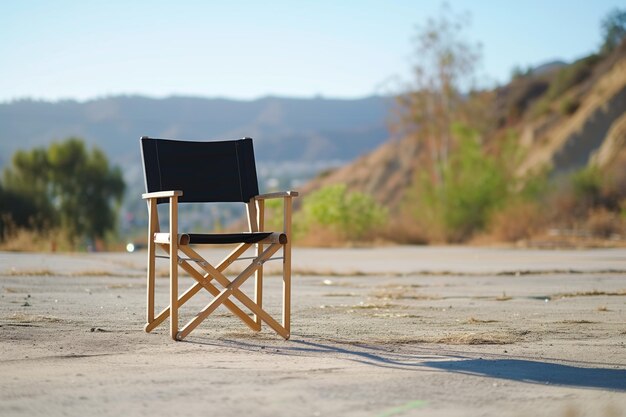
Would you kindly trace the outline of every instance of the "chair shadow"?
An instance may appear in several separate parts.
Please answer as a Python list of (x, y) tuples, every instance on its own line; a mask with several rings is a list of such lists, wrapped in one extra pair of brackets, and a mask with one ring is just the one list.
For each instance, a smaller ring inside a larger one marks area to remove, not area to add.
[[(315, 340), (310, 336), (301, 336), (279, 346), (274, 345), (275, 351), (266, 350), (267, 353), (288, 356), (313, 356), (333, 353), (342, 359), (362, 364), (376, 367), (409, 371), (428, 371), (434, 369), (446, 372), (451, 372), (537, 384), (544, 384), (593, 389), (600, 389), (626, 392), (626, 370), (601, 367), (585, 367), (521, 359), (507, 359), (503, 358), (485, 359), (471, 358), (460, 352), (442, 354), (440, 350), (423, 349), (421, 354), (389, 351), (380, 347), (364, 344), (348, 344)], [(235, 347), (242, 350), (255, 351), (265, 349), (266, 345), (260, 341), (245, 341), (234, 339), (221, 339), (221, 342), (197, 341), (192, 342), (206, 345)]]
[(536, 361), (512, 359), (466, 359), (464, 360), (438, 361), (422, 362), (424, 366), (452, 372), (540, 384), (546, 384), (585, 388), (590, 388), (620, 391), (626, 391), (626, 369), (590, 368)]

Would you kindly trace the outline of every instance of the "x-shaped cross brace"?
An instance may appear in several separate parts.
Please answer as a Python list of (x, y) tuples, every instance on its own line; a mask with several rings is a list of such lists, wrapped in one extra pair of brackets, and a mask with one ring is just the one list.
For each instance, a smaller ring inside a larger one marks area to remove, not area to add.
[[(188, 245), (181, 245), (177, 248), (193, 260), (205, 271), (204, 275), (199, 272), (185, 259), (178, 257), (178, 264), (197, 282), (178, 298), (178, 308), (184, 304), (203, 288), (213, 295), (214, 299), (181, 329), (176, 335), (176, 339), (182, 340), (217, 308), (222, 304), (237, 316), (254, 331), (260, 331), (260, 322), (254, 320), (228, 298), (232, 295), (258, 317), (272, 328), (285, 339), (289, 339), (289, 332), (243, 292), (239, 288), (245, 281), (279, 250), (282, 245), (278, 243), (271, 244), (260, 254), (252, 260), (251, 264), (240, 273), (234, 280), (230, 281), (222, 272), (253, 244), (243, 243), (219, 263), (215, 268)], [(170, 306), (163, 310), (149, 323), (144, 327), (148, 333), (170, 316)], [(169, 254), (171, 245), (160, 243), (160, 247)], [(211, 283), (212, 278), (225, 288), (221, 291)]]

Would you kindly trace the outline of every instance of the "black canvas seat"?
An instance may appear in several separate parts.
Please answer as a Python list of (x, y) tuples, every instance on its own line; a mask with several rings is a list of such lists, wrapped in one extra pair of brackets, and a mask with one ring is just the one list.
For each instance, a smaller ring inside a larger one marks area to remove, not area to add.
[[(170, 317), (170, 336), (176, 340), (182, 340), (220, 305), (225, 306), (253, 330), (259, 331), (263, 321), (287, 340), (290, 334), (291, 272), (291, 225), (292, 199), (299, 194), (294, 191), (259, 194), (252, 139), (246, 138), (240, 140), (197, 142), (142, 137), (140, 141), (145, 179), (146, 193), (142, 195), (148, 206), (147, 322), (145, 329), (148, 333)], [(247, 205), (249, 231), (240, 233), (178, 233), (178, 205), (184, 203), (213, 203), (218, 202), (238, 202)], [(262, 309), (263, 281), (263, 264), (282, 248), (283, 292), (282, 325)], [(157, 248), (167, 252), (169, 259), (170, 290), (169, 305), (155, 315), (155, 261)], [(214, 296), (212, 301), (178, 331), (178, 309), (203, 288)], [(279, 231), (265, 231), (265, 199), (283, 198), (283, 228)], [(189, 245), (237, 244), (236, 248), (218, 264), (213, 266)], [(249, 249), (254, 249), (255, 253), (249, 265), (232, 280), (226, 277), (225, 270)], [(167, 232), (160, 232), (157, 204), (169, 204), (169, 224)], [(196, 282), (178, 297), (178, 268), (188, 273)], [(252, 299), (238, 288), (253, 274), (255, 278), (255, 292)], [(231, 296), (253, 313), (252, 317), (229, 299)], [(214, 283), (218, 283), (223, 289), (219, 289)]]
[[(256, 243), (270, 236), (273, 232), (257, 232), (255, 233), (241, 233), (219, 234), (196, 234), (192, 233), (186, 234), (189, 238), (188, 244), (223, 244), (246, 243)], [(286, 236), (284, 236), (283, 240), (286, 240)]]

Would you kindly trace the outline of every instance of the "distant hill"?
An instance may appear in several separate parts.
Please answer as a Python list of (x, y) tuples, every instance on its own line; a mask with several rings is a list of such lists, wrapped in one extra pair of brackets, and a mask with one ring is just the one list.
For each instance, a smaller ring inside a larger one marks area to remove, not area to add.
[(546, 62), (531, 69), (532, 73), (535, 75), (540, 75), (553, 72), (561, 69), (567, 66), (566, 62), (559, 60), (554, 61)]
[[(293, 188), (326, 169), (344, 164), (362, 154), (372, 150), (388, 139), (386, 122), (392, 100), (377, 96), (349, 100), (318, 98), (304, 99), (269, 97), (248, 101), (191, 97), (173, 97), (158, 99), (139, 96), (115, 96), (82, 102), (68, 100), (56, 102), (21, 100), (0, 104), (0, 172), (16, 150), (48, 145), (54, 140), (61, 140), (71, 136), (81, 137), (104, 150), (112, 162), (122, 167), (127, 186), (126, 196), (122, 209), (122, 231), (142, 230), (145, 225), (145, 204), (139, 198), (144, 189), (139, 146), (139, 138), (144, 135), (155, 137), (194, 140), (236, 139), (243, 137), (254, 137), (261, 192), (274, 188)], [(199, 210), (186, 218), (191, 221), (206, 225), (216, 221), (226, 225), (241, 214), (237, 207), (229, 207), (216, 213)]]
[(71, 101), (52, 102), (28, 100), (21, 100), (0, 104), (0, 167), (7, 163), (16, 149), (27, 149), (71, 136), (78, 136), (102, 148), (114, 162), (130, 168), (139, 164), (139, 136), (146, 135), (156, 137), (194, 140), (251, 137), (255, 139), (257, 159), (262, 162), (283, 162), (315, 164), (320, 161), (347, 161), (376, 147), (387, 139), (386, 119), (390, 103), (388, 99), (375, 96), (361, 99), (345, 100), (320, 98), (304, 99), (269, 97), (248, 101), (191, 97), (173, 97), (158, 99), (136, 96), (116, 96), (83, 102)]

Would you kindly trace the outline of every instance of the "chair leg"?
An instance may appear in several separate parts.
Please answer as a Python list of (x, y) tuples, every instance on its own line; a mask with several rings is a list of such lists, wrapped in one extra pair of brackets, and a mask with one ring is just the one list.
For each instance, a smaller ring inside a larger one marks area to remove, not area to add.
[[(263, 268), (262, 266), (255, 272), (255, 295), (254, 300), (257, 305), (262, 309), (263, 301)], [(255, 314), (253, 319), (258, 326), (258, 331), (262, 330), (261, 329), (261, 317)], [(263, 244), (257, 244), (256, 253), (256, 257), (260, 256), (263, 251)]]
[(147, 322), (144, 330), (148, 331), (147, 328), (154, 320), (154, 276), (155, 264), (154, 257), (155, 253), (154, 242), (150, 242), (148, 245), (148, 273), (146, 289), (147, 289), (147, 305), (146, 318)]
[(176, 199), (174, 198), (170, 203), (170, 255), (169, 253), (170, 261), (170, 334), (172, 339), (177, 341), (178, 325), (178, 235), (177, 218), (178, 212)]
[(155, 307), (154, 303), (155, 299), (155, 259), (156, 249), (153, 237), (153, 233), (158, 229), (158, 216), (156, 200), (152, 199), (148, 203), (149, 226), (148, 235), (148, 254), (147, 277), (147, 310), (146, 314), (147, 322), (144, 330), (148, 333), (151, 329), (149, 328), (154, 321), (155, 317)]
[(286, 339), (289, 339), (290, 329), (291, 301), (291, 247), (290, 243), (286, 243), (283, 248), (283, 302), (282, 323), (288, 335)]
[(290, 334), (291, 297), (291, 253), (292, 235), (291, 231), (292, 213), (292, 198), (284, 198), (284, 222), (285, 232), (287, 236), (287, 242), (283, 247), (283, 307), (282, 318), (283, 326), (287, 333), (286, 339), (288, 339)]
[(154, 302), (155, 298), (155, 268), (154, 243), (152, 242), (149, 248), (149, 255), (147, 271), (147, 322), (144, 328), (145, 332), (149, 332), (148, 327), (154, 322), (155, 316), (154, 312), (155, 310)]
[[(249, 202), (249, 218), (250, 230), (254, 232), (254, 224), (256, 221), (256, 229), (260, 232), (264, 231), (264, 224), (265, 212), (264, 207), (265, 205), (263, 200)], [(255, 272), (255, 290), (254, 301), (262, 310), (263, 302), (263, 265)], [(259, 331), (261, 330), (262, 320), (259, 315), (255, 314), (254, 319)], [(261, 255), (263, 251), (263, 244), (257, 243), (255, 253), (257, 257)], [(256, 219), (251, 217), (256, 213)]]

